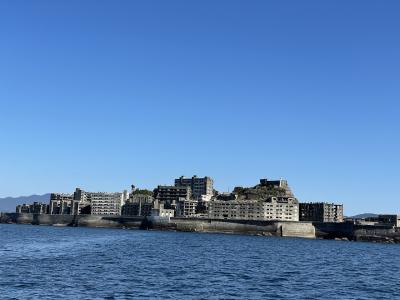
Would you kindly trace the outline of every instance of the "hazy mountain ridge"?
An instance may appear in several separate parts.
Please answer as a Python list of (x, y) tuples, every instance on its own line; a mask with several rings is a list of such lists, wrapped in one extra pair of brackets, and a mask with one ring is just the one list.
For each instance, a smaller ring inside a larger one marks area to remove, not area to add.
[(41, 202), (48, 203), (50, 198), (50, 193), (42, 195), (41, 195), (19, 196), (21, 197), (10, 197), (0, 198), (0, 212), (15, 212), (16, 205), (27, 203), (25, 204), (30, 204), (36, 201), (37, 202)]
[(377, 217), (378, 215), (379, 214), (369, 213), (362, 213), (364, 214), (360, 214), (352, 216), (351, 218), (358, 219), (363, 219), (373, 217)]

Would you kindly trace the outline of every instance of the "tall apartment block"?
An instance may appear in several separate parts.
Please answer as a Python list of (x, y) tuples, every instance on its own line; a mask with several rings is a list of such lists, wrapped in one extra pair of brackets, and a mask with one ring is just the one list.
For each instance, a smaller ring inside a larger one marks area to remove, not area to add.
[(182, 176), (180, 178), (176, 179), (175, 180), (175, 185), (176, 187), (181, 186), (190, 187), (192, 194), (193, 198), (197, 200), (201, 200), (203, 195), (210, 196), (210, 198), (213, 194), (213, 179), (210, 177), (201, 177), (194, 176), (191, 178), (186, 178)]
[(299, 207), (300, 213), (300, 221), (328, 222), (343, 222), (343, 205), (336, 204), (330, 203), (325, 203), (319, 202), (321, 203), (300, 203)]
[(91, 193), (91, 215), (121, 215), (121, 210), (124, 203), (123, 193), (114, 193), (99, 192), (95, 193)]

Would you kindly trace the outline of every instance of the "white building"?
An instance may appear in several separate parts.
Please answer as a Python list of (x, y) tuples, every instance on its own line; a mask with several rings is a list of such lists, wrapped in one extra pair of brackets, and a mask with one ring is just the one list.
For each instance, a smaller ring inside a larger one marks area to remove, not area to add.
[(296, 198), (288, 197), (272, 197), (265, 201), (253, 200), (219, 200), (211, 201), (209, 205), (209, 218), (214, 219), (229, 219), (252, 220), (269, 220), (292, 221), (299, 221), (299, 204)]

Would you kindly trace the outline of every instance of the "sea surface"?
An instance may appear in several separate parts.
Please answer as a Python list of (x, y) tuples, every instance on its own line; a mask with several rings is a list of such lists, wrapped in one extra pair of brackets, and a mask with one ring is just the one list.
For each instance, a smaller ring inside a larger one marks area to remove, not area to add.
[(188, 233), (109, 229), (56, 227), (0, 224), (0, 299), (220, 299), (400, 299), (400, 245), (336, 241), (197, 233)]

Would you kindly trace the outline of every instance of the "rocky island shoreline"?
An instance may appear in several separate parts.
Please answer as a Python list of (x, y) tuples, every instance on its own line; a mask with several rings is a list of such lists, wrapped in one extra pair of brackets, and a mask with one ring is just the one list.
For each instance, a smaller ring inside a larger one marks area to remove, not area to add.
[(188, 218), (144, 217), (106, 216), (82, 215), (52, 215), (17, 213), (1, 213), (0, 218), (0, 223), (7, 224), (23, 224), (38, 225), (84, 227), (117, 228), (124, 229), (159, 230), (190, 232), (201, 232), (214, 233), (237, 234), (264, 236), (310, 238), (335, 240), (356, 241), (376, 242), (383, 243), (400, 243), (400, 229), (389, 226), (365, 225), (357, 225), (349, 222), (337, 223), (307, 222), (264, 221), (248, 220), (224, 220)]

